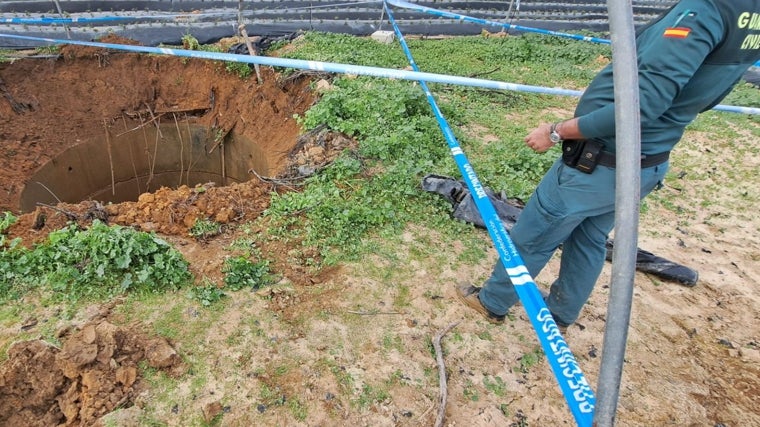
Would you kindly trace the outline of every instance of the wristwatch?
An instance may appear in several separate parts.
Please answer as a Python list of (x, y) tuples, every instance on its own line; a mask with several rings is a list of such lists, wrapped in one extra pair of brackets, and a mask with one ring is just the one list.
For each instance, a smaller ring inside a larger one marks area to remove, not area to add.
[(555, 144), (561, 141), (562, 139), (556, 128), (557, 128), (559, 122), (552, 124), (550, 130), (549, 138), (552, 143)]

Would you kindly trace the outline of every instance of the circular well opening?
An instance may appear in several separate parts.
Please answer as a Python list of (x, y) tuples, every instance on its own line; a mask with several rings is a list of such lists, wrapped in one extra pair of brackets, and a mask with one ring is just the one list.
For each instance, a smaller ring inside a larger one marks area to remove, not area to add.
[(31, 212), (40, 204), (54, 204), (60, 202), (76, 203), (86, 200), (117, 203), (137, 200), (140, 194), (154, 191), (162, 187), (176, 188), (182, 185), (192, 186), (213, 182), (219, 186), (248, 181), (251, 169), (268, 176), (270, 169), (267, 158), (258, 145), (233, 131), (223, 136), (219, 131), (187, 122), (170, 124), (145, 125), (138, 128), (119, 132), (112, 129), (68, 149), (41, 167), (26, 183), (21, 194), (20, 207), (23, 212)]

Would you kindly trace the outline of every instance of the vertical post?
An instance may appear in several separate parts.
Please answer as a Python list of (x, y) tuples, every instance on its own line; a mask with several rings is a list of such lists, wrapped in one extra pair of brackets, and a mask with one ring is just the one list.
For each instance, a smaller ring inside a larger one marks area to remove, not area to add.
[[(244, 21), (243, 11), (244, 9), (243, 4), (243, 0), (239, 0), (238, 15), (238, 30), (246, 45), (251, 56), (256, 56), (258, 52), (255, 52), (251, 42), (246, 31)], [(262, 80), (260, 72), (259, 64), (254, 64), (254, 67), (257, 78), (258, 83), (261, 84)]]
[(597, 388), (597, 400), (595, 410), (594, 427), (610, 427), (614, 425), (619, 393), (630, 317), (637, 246), (640, 192), (640, 123), (638, 69), (631, 0), (607, 0), (612, 46), (614, 85), (616, 134), (616, 181), (615, 246), (613, 257), (612, 274), (601, 365)]

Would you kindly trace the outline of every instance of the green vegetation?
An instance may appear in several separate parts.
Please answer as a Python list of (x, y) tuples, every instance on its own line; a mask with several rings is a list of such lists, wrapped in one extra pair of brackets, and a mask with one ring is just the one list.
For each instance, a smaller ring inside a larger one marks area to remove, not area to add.
[(246, 256), (237, 256), (229, 258), (225, 261), (222, 271), (225, 275), (224, 280), (225, 288), (232, 291), (236, 291), (246, 287), (253, 289), (258, 289), (272, 283), (273, 279), (269, 271), (269, 261), (252, 262)]
[[(55, 299), (106, 298), (127, 292), (154, 293), (177, 289), (192, 279), (187, 263), (180, 253), (155, 234), (136, 231), (127, 227), (106, 225), (96, 220), (87, 230), (72, 224), (49, 235), (46, 241), (27, 250), (17, 238), (0, 248), (0, 298), (5, 300), (19, 296), (38, 286), (52, 292)], [(5, 214), (1, 231), (12, 221), (10, 214)]]
[(463, 394), (465, 398), (474, 402), (479, 401), (480, 397), (477, 389), (473, 383), (471, 379), (467, 378), (465, 382), (463, 389)]
[(207, 281), (200, 285), (193, 287), (188, 290), (188, 297), (199, 302), (203, 306), (209, 306), (220, 300), (227, 294), (215, 284)]
[(544, 355), (543, 351), (540, 346), (535, 346), (533, 350), (522, 355), (519, 360), (519, 365), (513, 369), (515, 372), (519, 372), (524, 374), (528, 372), (531, 368), (539, 363), (543, 359)]
[(210, 238), (220, 234), (222, 231), (222, 227), (218, 222), (206, 219), (196, 219), (196, 220), (191, 228), (190, 227), (189, 234), (198, 240), (206, 240)]
[[(364, 77), (336, 76), (332, 89), (326, 92), (318, 103), (299, 119), (307, 130), (323, 125), (356, 138), (359, 142), (358, 151), (346, 153), (318, 175), (308, 178), (305, 191), (275, 196), (266, 214), (273, 220), (273, 230), (283, 238), (296, 240), (317, 248), (326, 264), (357, 259), (368, 250), (363, 239), (374, 233), (394, 235), (410, 223), (424, 222), (441, 232), (454, 234), (455, 225), (448, 219), (446, 203), (438, 196), (419, 191), (420, 179), (428, 173), (461, 176), (450, 157), (447, 144), (425, 96), (417, 83)], [(431, 85), (440, 108), (485, 184), (512, 197), (527, 199), (540, 178), (556, 157), (556, 153), (537, 155), (523, 146), (522, 138), (536, 117), (524, 118), (525, 123), (515, 123), (504, 119), (517, 111), (546, 103), (548, 98), (441, 85)], [(409, 44), (421, 69), (430, 72), (485, 76), (490, 79), (506, 81), (525, 80), (524, 67), (542, 65), (529, 83), (545, 85), (569, 85), (583, 87), (592, 76), (599, 60), (609, 57), (609, 47), (586, 44), (578, 49), (567, 49), (568, 40), (527, 37), (492, 39), (477, 37), (458, 37), (439, 40), (412, 40)], [(285, 54), (294, 58), (400, 68), (408, 63), (399, 47), (339, 34), (309, 33), (295, 43), (295, 49)], [(483, 132), (473, 135), (457, 130), (467, 127), (469, 123), (477, 123)], [(498, 137), (498, 143), (485, 143), (482, 134)], [(482, 248), (473, 247), (467, 254), (482, 257)], [(558, 118), (549, 114), (546, 121)]]
[[(225, 53), (216, 45), (201, 45), (197, 39), (191, 34), (187, 33), (182, 36), (181, 40), (182, 44), (181, 48), (187, 50), (197, 50), (211, 52), (216, 52)], [(245, 79), (251, 76), (253, 72), (252, 66), (244, 62), (224, 62), (224, 69), (228, 72), (238, 75), (241, 79)], [(184, 61), (188, 61), (185, 57)]]
[(487, 376), (484, 376), (483, 383), (486, 389), (487, 390), (493, 393), (497, 396), (502, 397), (506, 394), (507, 388), (506, 384), (502, 378), (498, 376), (491, 377)]

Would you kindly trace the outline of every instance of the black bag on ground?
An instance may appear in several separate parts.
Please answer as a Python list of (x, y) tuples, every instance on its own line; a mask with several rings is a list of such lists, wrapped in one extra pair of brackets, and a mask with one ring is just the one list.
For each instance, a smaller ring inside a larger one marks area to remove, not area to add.
[[(485, 228), (485, 224), (469, 190), (464, 182), (445, 176), (429, 174), (422, 179), (422, 190), (439, 194), (452, 204), (453, 208), (452, 217)], [(689, 287), (695, 286), (698, 280), (698, 272), (685, 266), (673, 262), (637, 247), (637, 254), (636, 267), (638, 271), (654, 275), (664, 280), (673, 281)], [(503, 195), (498, 195), (488, 188), (484, 188), (506, 230), (510, 231), (523, 209), (523, 203), (516, 199), (508, 199)], [(606, 243), (607, 250), (606, 259), (611, 262), (614, 246), (613, 239), (608, 239)]]

